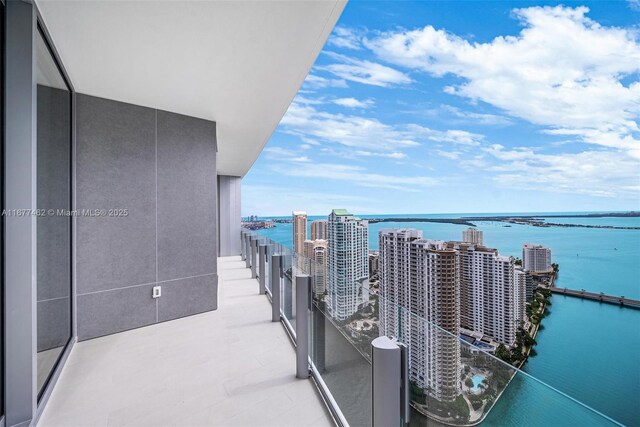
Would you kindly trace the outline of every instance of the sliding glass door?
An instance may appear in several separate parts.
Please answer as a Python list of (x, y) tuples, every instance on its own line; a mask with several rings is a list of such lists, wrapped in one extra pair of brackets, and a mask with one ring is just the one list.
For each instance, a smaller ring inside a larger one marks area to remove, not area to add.
[[(0, 219), (0, 420), (4, 419), (4, 391), (5, 387), (4, 366), (5, 368), (4, 353), (5, 340), (4, 331), (5, 327), (4, 308), (4, 218)], [(4, 109), (5, 89), (4, 91), (5, 47), (5, 4), (3, 0), (0, 0), (0, 130), (0, 189), (4, 188), (4, 124), (5, 118)], [(0, 209), (4, 211), (4, 197), (0, 197)]]
[(72, 194), (71, 189), (72, 118), (71, 91), (42, 32), (39, 27), (36, 44), (37, 80), (37, 302), (37, 379), (39, 398), (71, 337), (71, 225)]

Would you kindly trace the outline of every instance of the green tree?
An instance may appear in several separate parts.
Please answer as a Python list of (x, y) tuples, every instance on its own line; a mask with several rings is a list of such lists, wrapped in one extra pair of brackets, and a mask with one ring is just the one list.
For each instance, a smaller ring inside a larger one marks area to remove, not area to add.
[(511, 363), (511, 354), (509, 350), (502, 344), (500, 344), (496, 350), (496, 356), (506, 362)]

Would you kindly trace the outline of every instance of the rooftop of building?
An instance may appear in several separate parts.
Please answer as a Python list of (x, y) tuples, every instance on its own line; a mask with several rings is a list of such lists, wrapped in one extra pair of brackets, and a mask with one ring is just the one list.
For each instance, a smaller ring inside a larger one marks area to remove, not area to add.
[(333, 209), (332, 212), (333, 215), (338, 216), (351, 216), (351, 213), (347, 212), (349, 211), (345, 209)]
[(549, 248), (540, 244), (530, 243), (525, 243), (524, 245), (523, 243), (523, 248), (534, 249), (549, 249)]

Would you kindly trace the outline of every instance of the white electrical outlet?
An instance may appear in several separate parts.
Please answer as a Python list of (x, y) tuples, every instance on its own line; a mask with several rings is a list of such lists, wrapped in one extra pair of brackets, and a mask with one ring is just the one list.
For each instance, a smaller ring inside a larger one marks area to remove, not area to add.
[(153, 289), (152, 294), (152, 298), (157, 298), (161, 297), (161, 286), (154, 286)]

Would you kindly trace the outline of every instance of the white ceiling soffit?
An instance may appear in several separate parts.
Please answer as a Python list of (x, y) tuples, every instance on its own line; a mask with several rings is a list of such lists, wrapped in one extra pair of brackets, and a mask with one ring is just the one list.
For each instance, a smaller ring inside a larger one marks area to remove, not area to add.
[(210, 120), (217, 121), (218, 173), (222, 175), (243, 176), (251, 167), (278, 124), (316, 59), (346, 4), (344, 0), (303, 1), (107, 1), (35, 0), (65, 67), (77, 92), (160, 109)]

